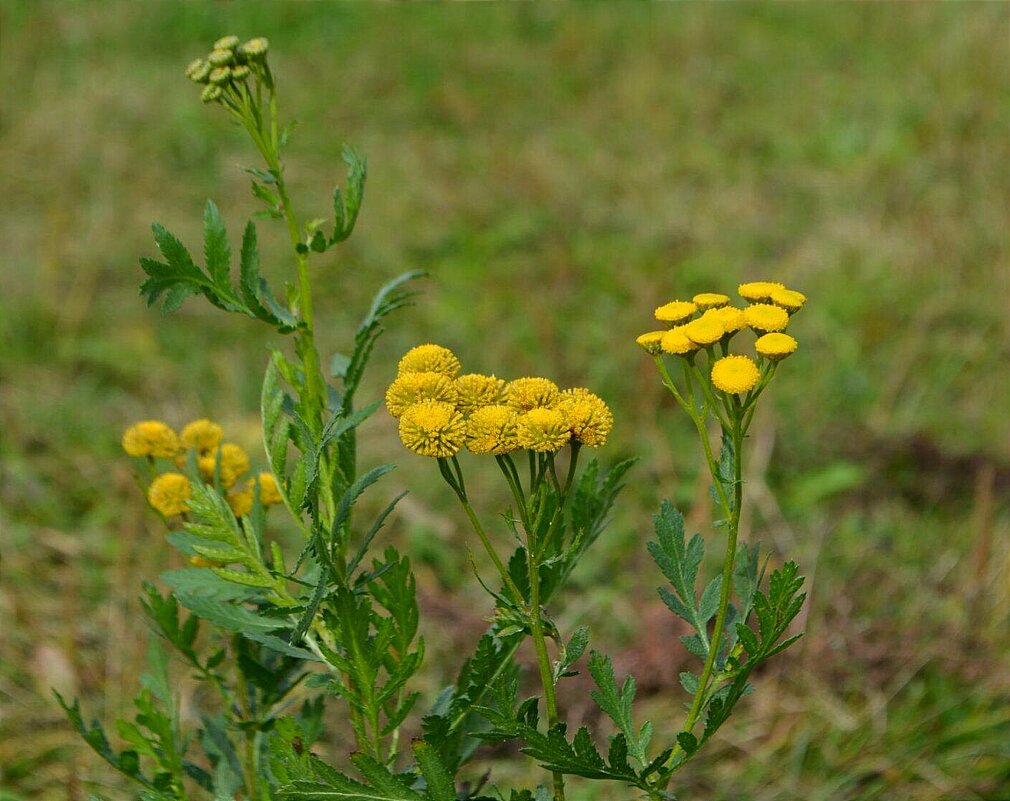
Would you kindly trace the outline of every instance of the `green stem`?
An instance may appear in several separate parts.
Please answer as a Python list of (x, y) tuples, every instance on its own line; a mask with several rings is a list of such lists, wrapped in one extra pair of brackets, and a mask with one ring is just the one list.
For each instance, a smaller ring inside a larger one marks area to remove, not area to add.
[[(540, 597), (539, 565), (533, 553), (530, 532), (527, 531), (527, 548), (530, 590), (530, 619), (532, 636), (536, 653), (539, 672), (544, 694), (548, 718), (548, 727), (553, 728), (559, 721), (553, 673), (544, 634), (541, 616)], [(564, 801), (565, 797), (564, 780), (563, 773), (553, 771), (554, 801)]]
[(444, 459), (438, 459), (441, 475), (453, 490), (460, 502), (474, 530), (499, 574), (504, 585), (513, 596), (513, 601), (518, 604), (522, 603), (523, 596), (509, 574), (507, 569), (491, 543), (465, 493), (454, 480)]
[[(246, 726), (244, 736), (244, 752), (243, 767), (246, 796), (249, 801), (254, 801), (258, 795), (256, 762), (255, 753), (255, 739), (256, 733), (253, 728)], [(236, 673), (237, 695), (239, 707), (243, 717), (243, 722), (247, 723), (251, 722), (248, 700), (248, 688), (243, 673), (239, 669)]]
[(522, 488), (514, 471), (514, 465), (510, 467), (508, 454), (501, 456), (496, 456), (496, 460), (506, 480), (515, 501), (520, 519), (520, 521), (527, 530), (529, 526), (526, 507), (527, 501), (523, 494)]
[[(727, 546), (722, 569), (722, 579), (718, 609), (707, 656), (684, 726), (682, 730), (691, 733), (704, 709), (712, 674), (721, 646), (721, 642), (730, 603), (742, 497), (742, 459), (741, 455), (742, 437), (742, 420), (737, 406), (737, 413), (731, 433), (734, 451), (734, 505), (729, 507), (712, 455), (711, 448), (703, 421), (695, 420), (699, 429), (713, 481), (727, 514), (728, 530)], [(673, 761), (682, 750), (678, 743), (668, 761)], [(664, 787), (673, 771), (660, 781)]]

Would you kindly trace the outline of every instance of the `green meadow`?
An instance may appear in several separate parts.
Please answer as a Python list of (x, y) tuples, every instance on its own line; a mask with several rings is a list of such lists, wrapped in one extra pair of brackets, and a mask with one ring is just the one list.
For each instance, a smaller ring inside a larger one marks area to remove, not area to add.
[[(693, 433), (633, 339), (654, 326), (654, 307), (704, 290), (732, 294), (741, 280), (781, 280), (810, 297), (790, 327), (800, 350), (780, 367), (749, 443), (742, 538), (799, 563), (810, 587), (801, 642), (755, 679), (760, 690), (679, 777), (678, 798), (717, 801), (1003, 801), (1010, 798), (1010, 119), (1010, 7), (1002, 4), (536, 4), (384, 5), (318, 3), (18, 2), (0, 8), (0, 196), (0, 801), (130, 799), (123, 783), (75, 739), (49, 688), (74, 695), (107, 724), (129, 711), (148, 639), (137, 599), (142, 582), (179, 563), (120, 449), (121, 430), (136, 420), (214, 418), (264, 466), (259, 427), (260, 384), (273, 334), (193, 299), (169, 317), (142, 304), (138, 257), (156, 253), (149, 225), (158, 220), (198, 251), (202, 205), (213, 197), (235, 238), (256, 206), (243, 167), (257, 163), (242, 133), (183, 76), (185, 65), (224, 33), (268, 36), (286, 114), (300, 121), (286, 155), (301, 214), (326, 216), (345, 141), (369, 158), (365, 204), (353, 239), (314, 262), (318, 335), (326, 359), (349, 337), (379, 285), (409, 268), (428, 271), (415, 306), (391, 318), (360, 393), (379, 400), (406, 348), (429, 340), (453, 347), (467, 369), (591, 386), (613, 407), (617, 425), (601, 460), (640, 456), (607, 534), (578, 570), (557, 615), (568, 629), (588, 623), (620, 673), (636, 672), (642, 708), (669, 737), (683, 711), (681, 630), (655, 594), (661, 578), (644, 549), (660, 499), (671, 498), (713, 543), (706, 472)], [(359, 430), (363, 464), (399, 463), (365, 506), (411, 490), (384, 535), (409, 552), (416, 568), (427, 656), (418, 689), (437, 693), (481, 634), (489, 609), (468, 574), (465, 522), (429, 464), (399, 447), (394, 420), (379, 412)], [(278, 286), (288, 274), (284, 231), (259, 221), (264, 273)], [(483, 762), (498, 777), (538, 778), (505, 746), (489, 749)], [(571, 723), (605, 724), (585, 701), (585, 675), (561, 695)], [(471, 494), (504, 504), (494, 476), (473, 466)], [(335, 712), (322, 749), (339, 762), (350, 748)], [(608, 798), (575, 780), (573, 801)], [(183, 712), (198, 706), (183, 680)]]

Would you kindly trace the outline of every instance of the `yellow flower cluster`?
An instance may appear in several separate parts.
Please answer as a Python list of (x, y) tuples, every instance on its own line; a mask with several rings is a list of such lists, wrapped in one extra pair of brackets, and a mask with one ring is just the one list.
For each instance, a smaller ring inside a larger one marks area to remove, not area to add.
[[(710, 377), (713, 385), (720, 391), (733, 395), (742, 395), (755, 388), (762, 379), (761, 362), (775, 363), (791, 355), (797, 348), (797, 341), (785, 332), (791, 317), (806, 303), (806, 296), (777, 282), (759, 281), (740, 284), (737, 292), (748, 304), (744, 309), (731, 305), (729, 296), (719, 293), (709, 292), (696, 295), (690, 300), (673, 300), (655, 309), (655, 318), (668, 328), (643, 333), (636, 340), (637, 344), (653, 356), (668, 354), (684, 357), (693, 365), (696, 353), (703, 350), (708, 354), (711, 366)], [(730, 342), (734, 335), (748, 327), (757, 337), (755, 344), (758, 361), (746, 355), (730, 354)]]
[[(236, 516), (246, 515), (252, 510), (257, 486), (261, 503), (265, 506), (280, 504), (283, 498), (273, 473), (264, 472), (246, 480), (242, 489), (235, 489), (238, 482), (250, 469), (250, 460), (244, 449), (235, 443), (223, 442), (223, 430), (220, 425), (204, 418), (189, 422), (178, 434), (164, 422), (152, 420), (139, 422), (127, 428), (122, 439), (123, 449), (131, 456), (148, 458), (153, 464), (155, 459), (170, 460), (179, 469), (186, 467), (190, 451), (194, 453), (200, 478), (207, 484), (214, 484), (216, 479), (220, 487), (230, 491), (225, 497)], [(183, 472), (171, 471), (158, 475), (148, 488), (147, 497), (152, 507), (167, 517), (188, 512), (188, 503), (192, 496), (190, 480)]]
[(613, 415), (603, 400), (585, 388), (562, 390), (551, 380), (541, 377), (523, 377), (507, 383), (495, 376), (474, 373), (462, 375), (460, 361), (449, 349), (433, 344), (424, 344), (409, 350), (399, 362), (397, 377), (386, 391), (386, 405), (391, 415), (399, 420), (399, 435), (406, 448), (420, 455), (435, 458), (451, 458), (464, 447), (476, 454), (503, 455), (520, 449), (550, 454), (574, 442), (594, 447), (604, 445), (613, 426)]

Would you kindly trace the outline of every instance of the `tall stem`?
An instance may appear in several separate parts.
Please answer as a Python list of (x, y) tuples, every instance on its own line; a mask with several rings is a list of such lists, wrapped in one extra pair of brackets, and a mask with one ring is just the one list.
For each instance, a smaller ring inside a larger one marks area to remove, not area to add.
[[(728, 531), (727, 546), (722, 568), (722, 577), (719, 603), (708, 652), (683, 729), (690, 734), (697, 723), (709, 697), (708, 691), (714, 667), (719, 653), (732, 593), (732, 583), (737, 545), (742, 495), (742, 468), (741, 447), (742, 443), (741, 418), (738, 414), (733, 422), (731, 434), (734, 458), (734, 504), (730, 507), (712, 454), (711, 447), (703, 421), (695, 420), (699, 430), (713, 482), (727, 515)], [(683, 750), (678, 743), (671, 755), (670, 762)], [(668, 775), (662, 784), (669, 780)]]
[[(535, 557), (531, 541), (531, 534), (527, 530), (527, 541), (526, 545), (528, 562), (530, 587), (530, 615), (531, 629), (547, 711), (549, 728), (553, 728), (559, 721), (553, 673), (544, 635), (540, 606), (540, 594), (539, 565)], [(564, 801), (565, 797), (564, 780), (563, 773), (553, 771), (554, 801)]]

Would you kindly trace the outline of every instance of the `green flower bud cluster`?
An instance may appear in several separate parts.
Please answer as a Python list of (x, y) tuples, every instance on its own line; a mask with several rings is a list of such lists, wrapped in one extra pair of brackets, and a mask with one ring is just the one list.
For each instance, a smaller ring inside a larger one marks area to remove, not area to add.
[(217, 40), (206, 57), (194, 59), (186, 68), (185, 75), (194, 82), (205, 86), (200, 99), (206, 103), (221, 101), (231, 102), (229, 98), (236, 99), (241, 97), (241, 87), (248, 78), (272, 87), (272, 77), (266, 62), (270, 42), (264, 37), (256, 37), (242, 44), (237, 36), (229, 35)]

